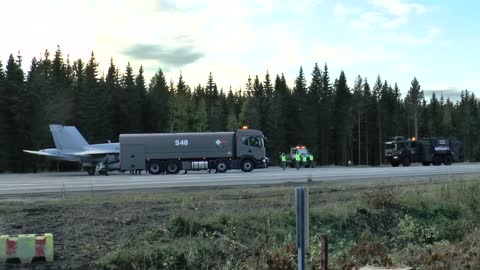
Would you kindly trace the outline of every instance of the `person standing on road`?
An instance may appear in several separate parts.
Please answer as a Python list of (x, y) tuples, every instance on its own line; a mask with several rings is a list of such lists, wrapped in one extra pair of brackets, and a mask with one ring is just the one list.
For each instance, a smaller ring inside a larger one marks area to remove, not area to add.
[(300, 169), (300, 165), (301, 157), (299, 152), (297, 151), (296, 150), (295, 157), (295, 161), (297, 169), (298, 170)]
[(282, 152), (281, 155), (281, 165), (283, 170), (287, 169), (286, 168), (286, 156), (284, 152)]
[(301, 156), (302, 160), (302, 164), (305, 168), (307, 164), (307, 158), (306, 154), (305, 154)]
[(311, 168), (312, 168), (316, 167), (314, 165), (314, 158), (312, 154), (310, 152), (309, 156), (309, 160)]

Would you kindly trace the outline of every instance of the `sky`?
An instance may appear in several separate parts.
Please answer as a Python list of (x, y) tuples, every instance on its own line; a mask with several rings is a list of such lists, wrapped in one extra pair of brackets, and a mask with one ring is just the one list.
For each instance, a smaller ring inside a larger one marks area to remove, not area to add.
[(351, 86), (358, 75), (367, 78), (372, 86), (378, 74), (393, 85), (396, 81), (404, 97), (413, 77), (417, 77), (423, 90), (430, 95), (432, 90), (454, 97), (461, 90), (467, 89), (480, 94), (480, 83), (478, 71), (480, 40), (478, 33), (480, 1), (470, 0), (447, 1), (437, 0), (268, 0), (96, 0), (19, 0), (13, 1), (1, 0), (0, 7), (3, 25), (0, 29), (0, 61), (5, 64), (10, 53), (22, 55), (24, 70), (28, 71), (32, 57), (41, 58), (46, 48), (53, 54), (58, 44), (63, 52), (72, 61), (80, 58), (88, 60), (93, 50), (102, 72), (106, 73), (111, 57), (122, 72), (129, 61), (136, 72), (142, 64), (148, 81), (160, 67), (164, 71), (167, 80), (177, 82), (180, 72), (189, 86), (205, 85), (211, 71), (217, 84), (225, 90), (244, 88), (248, 78), (257, 75), (263, 81), (267, 70), (271, 77), (284, 73), (288, 83), (292, 87), (301, 65), (309, 82), (315, 62), (322, 66), (327, 63), (332, 81), (343, 69)]

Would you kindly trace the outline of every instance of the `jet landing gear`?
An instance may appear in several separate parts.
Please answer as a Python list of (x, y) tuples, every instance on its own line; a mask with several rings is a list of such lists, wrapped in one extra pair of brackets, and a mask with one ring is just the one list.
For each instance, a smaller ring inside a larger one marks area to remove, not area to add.
[(90, 175), (90, 176), (95, 174), (95, 168), (91, 167), (92, 168), (88, 168), (87, 171), (88, 175)]
[(99, 162), (97, 166), (96, 167), (96, 172), (97, 170), (99, 174), (104, 174), (102, 175), (108, 176), (108, 162)]
[(102, 162), (98, 162), (94, 167), (85, 167), (86, 171), (87, 171), (88, 175), (92, 176), (96, 174), (94, 173), (98, 172), (99, 175), (104, 175), (108, 176), (108, 164)]

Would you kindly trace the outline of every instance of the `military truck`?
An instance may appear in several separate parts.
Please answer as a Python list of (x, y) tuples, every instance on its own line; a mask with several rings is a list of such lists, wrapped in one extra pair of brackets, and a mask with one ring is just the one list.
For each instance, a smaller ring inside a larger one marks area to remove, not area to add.
[(245, 172), (249, 172), (256, 168), (265, 168), (267, 160), (264, 144), (264, 137), (263, 132), (245, 127), (233, 132), (211, 132), (177, 133), (130, 134), (121, 134), (119, 138), (120, 146), (120, 164), (121, 170), (145, 169), (151, 174), (165, 173), (170, 174), (176, 174), (181, 170), (208, 170), (213, 169), (222, 174), (230, 169), (240, 169)]
[(404, 166), (410, 166), (411, 163), (418, 162), (425, 166), (432, 164), (438, 166), (442, 164), (446, 165), (450, 165), (454, 162), (461, 161), (463, 160), (463, 152), (462, 145), (458, 140), (442, 138), (423, 138), (416, 140), (416, 138), (406, 138), (402, 136), (394, 136), (389, 139), (389, 141), (385, 142), (385, 161), (396, 167), (401, 164)]
[[(302, 157), (303, 156), (310, 154), (309, 150), (303, 145), (298, 145), (290, 148), (290, 151), (287, 155), (286, 153), (286, 158), (287, 166), (294, 167), (295, 167), (295, 153), (298, 151)], [(303, 164), (303, 162), (301, 162), (301, 166), (308, 167), (310, 167), (309, 163)]]

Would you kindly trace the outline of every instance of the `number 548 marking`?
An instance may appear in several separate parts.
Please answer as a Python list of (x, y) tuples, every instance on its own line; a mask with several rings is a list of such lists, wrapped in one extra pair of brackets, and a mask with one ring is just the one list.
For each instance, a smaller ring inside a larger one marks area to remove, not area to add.
[(188, 146), (189, 142), (188, 140), (175, 140), (175, 146)]

